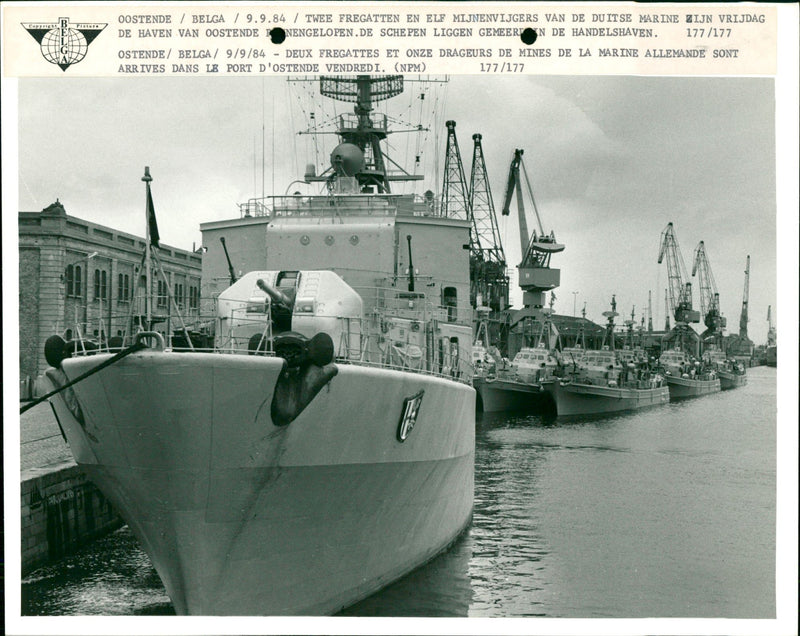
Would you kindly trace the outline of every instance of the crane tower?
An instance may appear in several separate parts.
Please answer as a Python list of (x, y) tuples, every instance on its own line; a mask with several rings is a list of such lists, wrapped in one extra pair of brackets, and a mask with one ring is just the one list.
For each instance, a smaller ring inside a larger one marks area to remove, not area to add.
[(668, 298), (670, 309), (677, 323), (696, 323), (700, 321), (700, 315), (698, 311), (692, 309), (692, 288), (687, 275), (685, 266), (681, 255), (672, 222), (670, 222), (662, 233), (661, 238), (661, 246), (657, 263), (661, 264), (666, 256), (669, 285), (669, 294)]
[[(523, 149), (516, 149), (510, 167), (502, 214), (509, 215), (511, 200), (516, 192), (517, 202), (522, 260), (518, 267), (519, 277), (519, 285), (523, 291), (523, 303), (525, 307), (543, 308), (545, 293), (557, 287), (560, 283), (560, 269), (550, 268), (550, 259), (552, 254), (564, 251), (565, 245), (557, 243), (553, 232), (545, 234), (527, 173), (522, 160)], [(525, 180), (526, 188), (533, 207), (538, 225), (538, 234), (536, 228), (529, 237), (528, 233), (520, 175), (520, 168)]]
[(699, 280), (701, 311), (707, 329), (702, 335), (703, 340), (713, 339), (717, 345), (721, 345), (722, 332), (726, 325), (726, 319), (721, 315), (719, 295), (705, 248), (704, 241), (700, 241), (696, 248), (692, 272), (692, 276), (697, 276)]
[[(457, 218), (467, 220), (471, 217), (469, 207), (469, 193), (455, 131), (456, 122), (449, 119), (446, 123), (447, 131), (447, 139), (444, 172), (444, 179), (441, 202), (441, 215), (446, 218)], [(471, 244), (473, 239), (472, 234), (470, 238)]]
[(473, 135), (474, 146), (468, 206), (472, 220), (470, 239), (470, 263), (471, 297), (473, 306), (487, 305), (495, 312), (507, 309), (509, 296), (506, 260), (501, 240), (481, 143), (482, 135), (477, 133)]
[(747, 255), (746, 263), (744, 289), (742, 308), (740, 316), (739, 333), (740, 338), (744, 339), (748, 339), (747, 324), (749, 321), (748, 313), (749, 291), (750, 258), (751, 256)]

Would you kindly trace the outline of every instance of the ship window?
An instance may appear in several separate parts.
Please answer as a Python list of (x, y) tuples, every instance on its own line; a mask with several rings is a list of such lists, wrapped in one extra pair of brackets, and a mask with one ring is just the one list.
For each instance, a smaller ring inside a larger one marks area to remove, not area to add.
[(442, 294), (442, 305), (447, 308), (447, 318), (448, 322), (455, 322), (457, 319), (457, 291), (455, 287), (444, 287)]
[(276, 280), (276, 287), (288, 288), (292, 288), (296, 287), (299, 280), (299, 271), (282, 271), (278, 273)]

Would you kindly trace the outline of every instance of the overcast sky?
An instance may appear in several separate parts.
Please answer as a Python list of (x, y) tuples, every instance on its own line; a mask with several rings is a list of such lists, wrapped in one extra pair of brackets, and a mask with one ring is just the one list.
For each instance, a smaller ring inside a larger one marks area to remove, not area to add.
[[(395, 158), (412, 170), (418, 153), (427, 176), (419, 190), (441, 191), (433, 164), (443, 162), (444, 119), (455, 119), (465, 170), (469, 176), (473, 132), (480, 132), (498, 216), (514, 148), (521, 148), (543, 223), (567, 249), (551, 261), (562, 273), (555, 309), (568, 315), (586, 303), (588, 317), (599, 321), (615, 293), (620, 313), (629, 314), (635, 304), (638, 321), (652, 289), (655, 327), (663, 328), (666, 267), (657, 263), (660, 233), (672, 220), (689, 275), (695, 246), (703, 239), (731, 332), (738, 333), (747, 254), (751, 255), (749, 335), (758, 344), (766, 342), (768, 304), (777, 315), (774, 82), (761, 78), (517, 77), (451, 76), (449, 83), (431, 87), (424, 104), (419, 101), (418, 88), (386, 104), (387, 111), (414, 125), (419, 114), (434, 127), (420, 147), (400, 134), (391, 138)], [(144, 233), (144, 188), (140, 180), (145, 164), (151, 168), (153, 193), (162, 242), (186, 249), (201, 241), (199, 223), (239, 216), (237, 205), (256, 195), (305, 188), (291, 183), (315, 157), (310, 137), (297, 135), (312, 108), (317, 122), (334, 111), (332, 104), (314, 106), (283, 78), (207, 78), (85, 79), (24, 79), (19, 82), (19, 208), (36, 212), (59, 198), (69, 214), (139, 235)], [(499, 219), (508, 263), (515, 266), (521, 259), (515, 205), (511, 216)], [(319, 157), (327, 157), (337, 139), (329, 134), (320, 140)], [(694, 278), (695, 305), (699, 310), (699, 285)], [(536, 227), (529, 209), (528, 228)]]

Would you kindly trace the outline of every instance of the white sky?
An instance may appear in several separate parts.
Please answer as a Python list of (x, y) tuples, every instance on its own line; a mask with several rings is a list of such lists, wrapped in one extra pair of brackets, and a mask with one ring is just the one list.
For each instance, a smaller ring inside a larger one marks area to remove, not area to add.
[[(499, 216), (513, 148), (522, 148), (543, 223), (567, 248), (551, 262), (562, 271), (555, 309), (567, 315), (587, 304), (587, 317), (599, 321), (615, 292), (620, 313), (628, 315), (635, 304), (638, 321), (652, 289), (655, 328), (663, 328), (666, 267), (657, 265), (660, 233), (672, 220), (689, 275), (695, 246), (704, 239), (730, 332), (737, 333), (742, 300), (746, 255), (751, 255), (749, 336), (758, 344), (766, 342), (768, 304), (778, 319), (776, 271), (775, 96), (772, 78), (520, 77), (452, 76), (447, 86), (432, 89), (425, 106), (436, 105), (435, 126), (421, 150), (428, 177), (419, 189), (442, 190), (433, 178), (433, 162), (443, 163), (444, 119), (454, 119), (467, 177), (472, 159), (472, 133), (481, 132), (495, 205)], [(314, 161), (309, 138), (294, 133), (307, 127), (300, 103), (283, 78), (24, 79), (19, 82), (19, 209), (36, 212), (59, 198), (69, 214), (136, 234), (144, 234), (144, 188), (140, 180), (145, 164), (151, 168), (153, 193), (162, 242), (186, 249), (201, 241), (199, 223), (239, 216), (237, 204), (262, 193), (262, 124), (264, 143), (264, 189), (267, 194), (294, 191), (308, 161)], [(508, 262), (517, 265), (520, 252), (515, 204), (511, 216), (499, 219)], [(420, 105), (410, 94), (388, 102), (387, 108), (413, 124)], [(402, 164), (416, 154), (415, 142), (399, 134), (391, 138), (395, 158)], [(317, 120), (334, 111), (332, 101), (314, 106)], [(334, 135), (321, 140), (324, 158), (336, 143)], [(699, 282), (694, 278), (695, 307), (699, 309)], [(529, 208), (529, 228), (536, 227)], [(339, 113), (352, 106), (338, 105)]]

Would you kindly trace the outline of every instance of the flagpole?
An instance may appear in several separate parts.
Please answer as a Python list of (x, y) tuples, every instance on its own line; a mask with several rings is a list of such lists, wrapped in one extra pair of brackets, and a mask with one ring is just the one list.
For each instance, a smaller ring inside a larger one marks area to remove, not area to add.
[(151, 296), (152, 292), (151, 283), (151, 247), (150, 222), (149, 203), (151, 199), (150, 190), (150, 183), (152, 179), (149, 172), (149, 167), (145, 166), (145, 175), (141, 178), (146, 184), (146, 201), (145, 210), (146, 216), (145, 267), (146, 289), (145, 298), (146, 330), (150, 330), (151, 320)]

